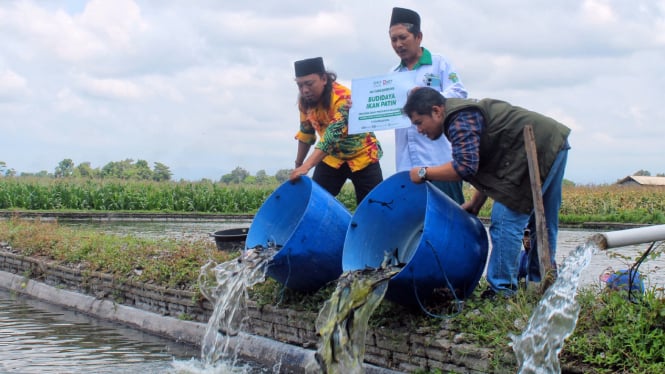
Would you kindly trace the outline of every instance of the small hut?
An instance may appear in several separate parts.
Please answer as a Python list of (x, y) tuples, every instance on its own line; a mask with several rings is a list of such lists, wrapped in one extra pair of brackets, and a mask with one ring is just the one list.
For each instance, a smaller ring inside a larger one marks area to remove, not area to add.
[(617, 182), (618, 185), (627, 186), (665, 186), (665, 177), (643, 176), (631, 175), (633, 176), (628, 176), (622, 179)]

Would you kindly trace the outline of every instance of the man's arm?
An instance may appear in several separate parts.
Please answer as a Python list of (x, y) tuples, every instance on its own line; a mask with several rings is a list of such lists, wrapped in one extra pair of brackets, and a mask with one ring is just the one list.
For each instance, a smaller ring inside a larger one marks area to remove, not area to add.
[(456, 71), (454, 66), (442, 56), (440, 56), (439, 63), (440, 78), (442, 83), (442, 95), (447, 98), (467, 98), (468, 93)]
[(297, 180), (300, 176), (305, 175), (309, 172), (310, 169), (314, 167), (325, 158), (327, 154), (319, 149), (315, 149), (311, 155), (303, 162), (301, 166), (295, 168), (291, 173), (289, 179), (292, 181)]
[[(479, 111), (472, 110), (468, 111), (462, 111), (454, 115), (449, 128), (448, 137), (451, 144), (453, 161), (437, 166), (428, 167), (427, 172), (427, 179), (431, 180), (452, 181), (458, 181), (464, 179), (465, 177), (474, 175), (477, 171), (479, 163), (480, 136), (484, 123), (484, 119)], [(421, 183), (422, 181), (418, 174), (419, 167), (415, 167), (410, 170), (410, 178), (415, 183)]]
[(301, 167), (308, 153), (311, 146), (310, 144), (300, 141), (298, 141), (298, 147), (297, 154), (295, 162), (295, 168)]
[[(427, 173), (426, 180), (447, 181), (459, 181), (463, 179), (460, 176), (455, 170), (452, 165), (452, 161), (444, 164), (435, 166), (427, 167)], [(420, 167), (414, 167), (409, 171), (410, 179), (415, 183), (422, 183), (425, 181), (420, 178), (418, 174)]]
[(461, 205), (462, 209), (472, 214), (477, 216), (480, 210), (487, 200), (488, 196), (479, 191), (476, 191), (470, 200), (466, 202)]

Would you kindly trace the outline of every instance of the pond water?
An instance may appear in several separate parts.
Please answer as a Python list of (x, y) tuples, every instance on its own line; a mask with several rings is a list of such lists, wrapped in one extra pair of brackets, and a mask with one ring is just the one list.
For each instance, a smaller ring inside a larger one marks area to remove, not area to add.
[[(646, 251), (651, 243), (645, 243), (634, 245), (615, 248), (604, 251), (598, 251), (593, 255), (589, 264), (580, 276), (579, 283), (582, 287), (590, 285), (600, 285), (599, 276), (609, 267), (615, 270), (629, 269), (636, 261), (642, 253)], [(606, 232), (614, 230), (595, 231), (566, 229), (560, 229), (558, 240), (557, 259), (557, 264), (561, 264), (565, 258), (569, 256), (578, 246), (585, 243), (590, 237), (599, 232)], [(658, 258), (645, 260), (639, 267), (638, 270), (645, 278), (644, 283), (647, 289), (654, 287), (662, 289), (665, 287), (665, 256), (659, 256)], [(652, 251), (662, 253), (665, 249), (660, 241), (660, 245)]]
[(257, 373), (267, 372), (256, 365), (244, 362), (232, 366), (226, 363), (222, 363), (212, 366), (203, 365), (200, 360), (200, 349), (191, 345), (179, 343), (115, 323), (100, 320), (78, 312), (66, 309), (25, 296), (18, 296), (0, 288), (0, 365), (0, 372), (5, 373), (162, 373), (172, 374)]
[(209, 238), (213, 240), (209, 235), (216, 231), (237, 228), (249, 228), (251, 224), (251, 219), (235, 219), (237, 220), (217, 221), (186, 221), (182, 220), (174, 221), (134, 221), (112, 220), (105, 221), (95, 220), (58, 220), (59, 225), (89, 229), (111, 234), (130, 235), (142, 237), (161, 238), (183, 240), (195, 240)]
[[(232, 365), (224, 362), (212, 366), (201, 363), (201, 348), (176, 342), (118, 324), (100, 320), (90, 316), (24, 296), (19, 297), (0, 288), (0, 372), (5, 373), (171, 373), (175, 374), (194, 373), (198, 374), (235, 373), (263, 373), (271, 371), (254, 363), (238, 362)], [(79, 221), (59, 222), (63, 226), (82, 227), (107, 233), (158, 238), (215, 240), (209, 234), (218, 230), (239, 227), (249, 227), (250, 221), (238, 220), (212, 223), (196, 222), (117, 221)]]
[(6, 291), (0, 289), (0, 366), (2, 373), (113, 373), (123, 372), (160, 373), (174, 372), (173, 360), (185, 361), (199, 356), (198, 349), (115, 324), (98, 320), (85, 315), (22, 296), (18, 298)]

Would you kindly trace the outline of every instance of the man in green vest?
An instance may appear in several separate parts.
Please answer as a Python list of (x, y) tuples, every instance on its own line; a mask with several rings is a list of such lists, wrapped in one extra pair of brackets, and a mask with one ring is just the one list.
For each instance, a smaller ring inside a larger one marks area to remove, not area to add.
[[(453, 161), (436, 166), (413, 167), (410, 171), (410, 178), (415, 184), (430, 180), (454, 181), (465, 180), (475, 187), (476, 191), (471, 199), (461, 207), (476, 216), (488, 197), (493, 199), (490, 230), (492, 248), (487, 270), (487, 278), (490, 288), (483, 293), (483, 297), (492, 297), (497, 294), (510, 297), (517, 291), (521, 243), (525, 227), (529, 226), (531, 233), (536, 233), (534, 220), (533, 201), (523, 130), (527, 124), (532, 125), (536, 145), (552, 268), (556, 269), (555, 258), (562, 184), (569, 146), (567, 139), (571, 129), (548, 117), (495, 99), (467, 99), (445, 98), (435, 90), (426, 87), (416, 89), (409, 96), (403, 110), (420, 133), (435, 141), (444, 134), (452, 146)], [(541, 281), (535, 235), (531, 235), (532, 249), (529, 253), (527, 280), (536, 282)]]

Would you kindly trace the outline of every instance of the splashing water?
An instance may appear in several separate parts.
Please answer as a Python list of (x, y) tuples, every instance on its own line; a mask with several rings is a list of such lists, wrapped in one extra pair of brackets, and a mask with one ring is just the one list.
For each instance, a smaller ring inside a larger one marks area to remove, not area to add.
[(215, 363), (220, 359), (235, 359), (235, 352), (229, 352), (230, 338), (238, 334), (247, 317), (246, 310), (247, 290), (256, 284), (265, 281), (266, 265), (276, 252), (275, 248), (266, 248), (258, 247), (244, 251), (239, 258), (219, 264), (210, 262), (202, 267), (198, 282), (203, 295), (214, 304), (214, 310), (208, 322), (201, 346), (201, 357), (204, 362), (211, 365)]
[(574, 331), (580, 310), (580, 306), (576, 302), (575, 297), (581, 273), (588, 265), (594, 253), (598, 252), (598, 246), (594, 241), (590, 240), (571, 251), (559, 270), (559, 274), (553, 285), (548, 288), (533, 313), (525, 330), (520, 336), (511, 335), (512, 346), (517, 358), (519, 366), (519, 373), (560, 373), (561, 371), (558, 355), (563, 347), (564, 340)]
[(339, 278), (337, 286), (330, 299), (326, 301), (319, 314), (316, 321), (317, 331), (321, 338), (315, 357), (323, 373), (341, 373), (350, 374), (363, 372), (363, 364), (365, 349), (365, 338), (369, 318), (385, 296), (389, 280), (400, 271), (398, 267), (362, 270), (346, 272)]
[[(258, 372), (257, 370), (248, 365), (238, 365), (238, 363), (234, 362), (219, 361), (214, 364), (206, 364), (193, 358), (189, 360), (174, 360), (172, 363), (172, 370), (168, 370), (163, 374), (245, 374)], [(273, 371), (273, 373), (277, 373), (279, 371)], [(261, 371), (262, 374), (265, 371)]]

